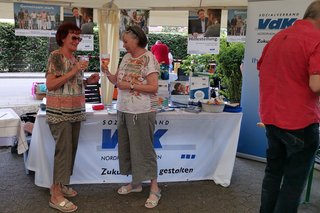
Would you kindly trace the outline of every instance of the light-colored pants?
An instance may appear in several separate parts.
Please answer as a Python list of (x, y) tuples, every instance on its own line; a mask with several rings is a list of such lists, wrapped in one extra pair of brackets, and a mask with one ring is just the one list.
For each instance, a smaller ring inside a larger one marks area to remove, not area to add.
[(54, 162), (53, 181), (54, 184), (60, 183), (66, 185), (68, 185), (70, 181), (70, 176), (72, 175), (78, 143), (79, 136), (80, 130), (81, 122), (61, 122), (57, 124), (49, 124), (50, 129), (53, 137), (56, 143), (55, 150)]
[(118, 133), (118, 147), (119, 159), (120, 173), (123, 175), (132, 175), (132, 184), (139, 184), (143, 181), (155, 179), (157, 178), (157, 160), (155, 151), (153, 145), (153, 136), (155, 128), (155, 123), (156, 113), (154, 112), (143, 113), (137, 114), (125, 113), (118, 111), (117, 115), (118, 123), (117, 121)]

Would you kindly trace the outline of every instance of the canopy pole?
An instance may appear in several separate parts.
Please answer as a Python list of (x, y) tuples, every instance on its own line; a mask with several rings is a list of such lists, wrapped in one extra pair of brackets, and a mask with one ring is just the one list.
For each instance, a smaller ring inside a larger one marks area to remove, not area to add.
[[(109, 71), (113, 74), (116, 73), (118, 65), (119, 57), (119, 12), (118, 7), (114, 4), (111, 5), (112, 10), (110, 10), (110, 4), (106, 4), (103, 8), (98, 10), (99, 30), (99, 38), (100, 56), (105, 53), (109, 53), (110, 55)], [(101, 99), (103, 104), (111, 104), (113, 96), (114, 86), (100, 70), (101, 76)], [(100, 61), (100, 68), (101, 66), (101, 59)]]

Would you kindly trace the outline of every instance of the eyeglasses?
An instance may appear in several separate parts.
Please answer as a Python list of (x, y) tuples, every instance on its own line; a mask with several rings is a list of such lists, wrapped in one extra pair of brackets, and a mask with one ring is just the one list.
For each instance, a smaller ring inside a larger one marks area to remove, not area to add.
[(73, 41), (78, 40), (80, 43), (82, 40), (82, 38), (76, 36), (72, 36), (72, 39)]

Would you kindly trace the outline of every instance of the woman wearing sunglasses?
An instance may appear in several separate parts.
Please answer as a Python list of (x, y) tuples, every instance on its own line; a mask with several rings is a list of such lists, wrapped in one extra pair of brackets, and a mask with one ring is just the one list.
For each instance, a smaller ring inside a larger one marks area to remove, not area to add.
[(63, 23), (58, 29), (56, 35), (56, 40), (60, 48), (52, 52), (49, 57), (47, 66), (46, 77), (47, 94), (46, 109), (46, 116), (48, 124), (55, 142), (54, 166), (53, 175), (53, 183), (50, 189), (51, 197), (49, 203), (50, 207), (57, 209), (63, 212), (72, 212), (77, 210), (77, 206), (65, 198), (68, 197), (73, 197), (77, 195), (77, 192), (68, 186), (73, 169), (77, 148), (81, 121), (85, 120), (85, 103), (84, 88), (85, 84), (93, 84), (98, 82), (100, 77), (98, 73), (92, 74), (87, 80), (83, 81), (83, 70), (87, 69), (88, 63), (77, 61), (74, 55), (78, 45), (81, 40), (80, 35), (81, 30), (74, 23)]
[(158, 77), (160, 70), (159, 64), (153, 54), (145, 49), (148, 41), (146, 36), (139, 26), (131, 26), (122, 33), (123, 47), (127, 50), (127, 54), (123, 58), (116, 74), (112, 75), (106, 67), (102, 67), (108, 78), (112, 83), (117, 85), (118, 90), (117, 105), (117, 110), (118, 146), (120, 171), (122, 175), (132, 175), (132, 182), (118, 189), (118, 194), (128, 194), (132, 192), (142, 192), (142, 187), (141, 182), (151, 180), (151, 184), (149, 197), (145, 203), (145, 207), (150, 208), (156, 207), (161, 196), (157, 181), (157, 160), (155, 151), (153, 147), (153, 136), (155, 128), (155, 124), (157, 100), (156, 94), (158, 89)]

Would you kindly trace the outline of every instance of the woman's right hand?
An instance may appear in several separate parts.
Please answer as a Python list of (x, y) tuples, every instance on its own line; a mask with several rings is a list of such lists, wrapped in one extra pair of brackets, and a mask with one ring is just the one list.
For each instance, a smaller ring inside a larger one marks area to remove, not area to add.
[(101, 64), (103, 65), (101, 65), (102, 71), (106, 76), (109, 76), (111, 74), (108, 68), (108, 65)]
[(83, 71), (83, 70), (87, 69), (88, 65), (88, 63), (83, 61), (79, 61), (81, 62), (76, 62), (75, 65), (77, 69), (77, 72)]

